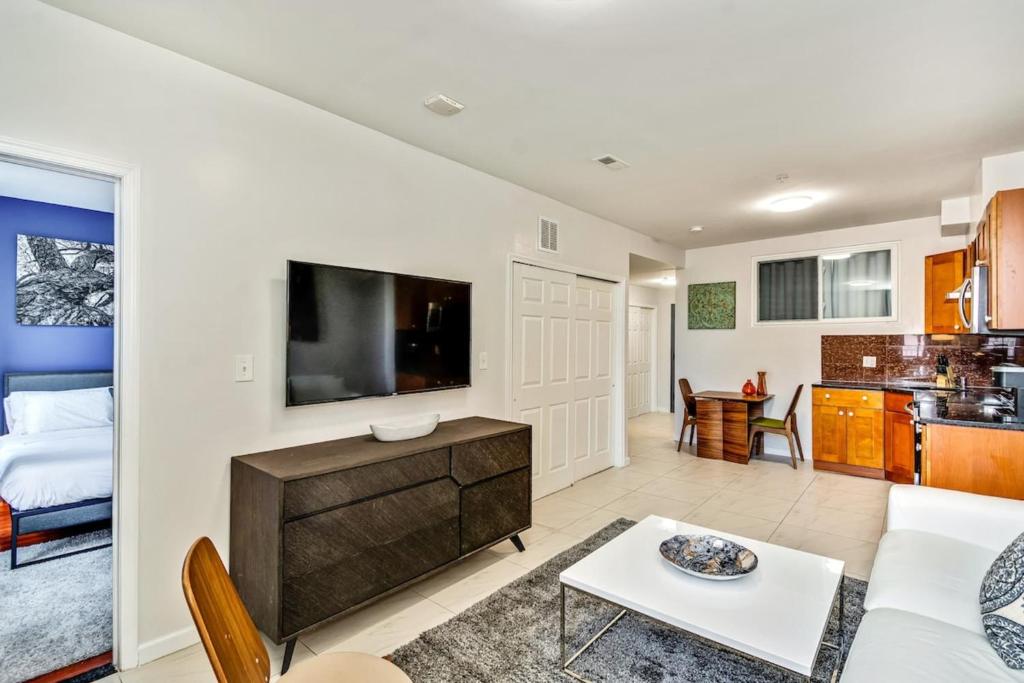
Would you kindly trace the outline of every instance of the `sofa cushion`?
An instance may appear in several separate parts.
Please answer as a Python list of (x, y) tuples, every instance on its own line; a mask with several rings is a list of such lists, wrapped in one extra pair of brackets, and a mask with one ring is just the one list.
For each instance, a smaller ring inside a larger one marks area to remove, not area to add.
[(982, 578), (999, 552), (990, 549), (930, 533), (910, 530), (894, 530), (885, 534), (880, 541), (865, 599), (865, 609), (892, 608), (919, 614), (950, 623), (978, 634), (984, 634), (978, 600)]
[(1024, 669), (1024, 585), (1024, 533), (1000, 553), (984, 576), (980, 593), (980, 606), (984, 630), (993, 648), (1006, 664), (1013, 669)]
[(1024, 681), (1024, 672), (1007, 668), (983, 635), (954, 626), (946, 622), (899, 610), (882, 608), (869, 611), (861, 622), (844, 667), (841, 683), (877, 683), (886, 681), (939, 683), (945, 681), (960, 683), (965, 681), (982, 682)]

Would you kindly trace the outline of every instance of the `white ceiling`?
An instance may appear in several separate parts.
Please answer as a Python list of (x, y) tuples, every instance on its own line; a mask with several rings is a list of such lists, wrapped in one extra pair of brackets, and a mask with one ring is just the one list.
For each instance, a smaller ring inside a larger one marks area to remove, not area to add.
[[(940, 199), (968, 193), (980, 157), (1024, 148), (1022, 0), (445, 0), (305, 1), (245, 0), (47, 0), (53, 4), (290, 95), (403, 140), (681, 246), (701, 246), (935, 214)], [(799, 214), (770, 214), (756, 204), (782, 191), (812, 191), (825, 197), (820, 205)], [(467, 110), (451, 119), (431, 114), (420, 103), (436, 91), (463, 101)], [(607, 152), (628, 161), (633, 167), (613, 173), (590, 160)], [(791, 179), (781, 191), (774, 177), (786, 172)], [(702, 234), (687, 232), (693, 223), (707, 226)]]
[(112, 213), (114, 209), (114, 186), (112, 182), (8, 162), (0, 160), (0, 196), (10, 197), (53, 204), (82, 208)]

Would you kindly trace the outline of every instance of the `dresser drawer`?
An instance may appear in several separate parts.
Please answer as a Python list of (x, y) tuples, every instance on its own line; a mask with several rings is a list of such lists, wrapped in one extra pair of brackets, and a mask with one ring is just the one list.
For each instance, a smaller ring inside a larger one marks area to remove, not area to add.
[(472, 442), (452, 446), (452, 475), (459, 484), (463, 486), (524, 467), (531, 465), (531, 429), (525, 429), (513, 433)]
[(529, 467), (522, 469), (461, 489), (461, 553), (466, 554), (497, 540), (531, 526), (531, 472)]
[(814, 387), (812, 393), (812, 405), (827, 405), (851, 408), (884, 409), (884, 392), (876, 390), (867, 391), (861, 390)]
[(449, 448), (443, 448), (372, 465), (289, 481), (284, 484), (284, 518), (290, 519), (410, 486), (449, 476)]

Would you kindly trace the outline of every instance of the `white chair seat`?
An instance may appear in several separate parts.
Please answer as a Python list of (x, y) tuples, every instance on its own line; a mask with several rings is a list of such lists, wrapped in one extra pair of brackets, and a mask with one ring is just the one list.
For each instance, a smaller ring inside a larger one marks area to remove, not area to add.
[(891, 608), (903, 610), (949, 623), (977, 634), (984, 634), (981, 619), (979, 593), (984, 575), (999, 553), (993, 550), (936, 534), (909, 530), (896, 530), (886, 533), (880, 541), (865, 599), (865, 609)]
[(873, 609), (864, 616), (852, 645), (841, 679), (842, 683), (874, 683), (918, 681), (932, 683), (947, 682), (953, 683), (1014, 682), (1024, 681), (1024, 671), (1016, 671), (1007, 667), (992, 648), (985, 637), (942, 621), (894, 609)]
[(294, 664), (285, 675), (280, 678), (280, 683), (411, 683), (410, 679), (398, 668), (386, 660), (369, 654), (352, 652), (326, 653)]

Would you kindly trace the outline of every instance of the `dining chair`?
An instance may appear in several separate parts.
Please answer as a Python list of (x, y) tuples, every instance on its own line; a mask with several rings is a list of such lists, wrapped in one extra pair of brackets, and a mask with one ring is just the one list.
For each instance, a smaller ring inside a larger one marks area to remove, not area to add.
[[(193, 544), (186, 555), (182, 572), (182, 582), (185, 598), (217, 680), (221, 683), (268, 683), (270, 678), (270, 662), (268, 652), (215, 547), (209, 538), (202, 537)], [(352, 683), (412, 683), (398, 667), (385, 660), (365, 653), (345, 652), (323, 654), (297, 663), (279, 679), (281, 683), (326, 683), (330, 681)]]
[(677, 447), (677, 453), (681, 450), (687, 425), (691, 427), (689, 443), (692, 446), (697, 423), (697, 402), (688, 379), (681, 377), (678, 381), (679, 388), (682, 396), (683, 415), (682, 426)]
[(796, 456), (798, 451), (801, 462), (805, 460), (798, 431), (796, 409), (804, 384), (799, 384), (784, 418), (780, 419), (765, 417), (754, 417), (749, 420), (749, 430), (748, 453), (752, 452), (755, 441), (758, 436), (763, 440), (765, 434), (775, 434), (785, 436), (788, 444), (793, 468), (797, 468)]

